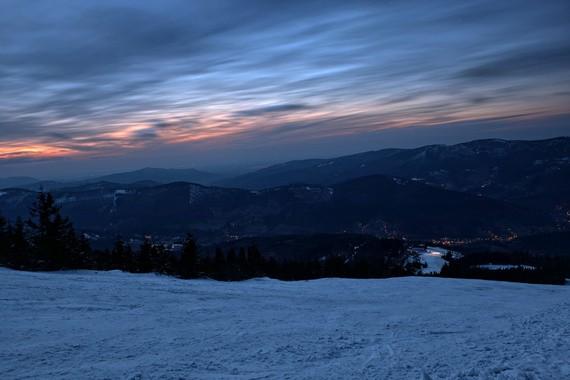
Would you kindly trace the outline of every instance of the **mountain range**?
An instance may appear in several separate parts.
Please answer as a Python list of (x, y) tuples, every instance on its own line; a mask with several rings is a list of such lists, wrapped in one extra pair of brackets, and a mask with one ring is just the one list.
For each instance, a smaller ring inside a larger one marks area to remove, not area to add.
[(299, 183), (327, 185), (354, 178), (378, 174), (401, 177), (450, 190), (458, 191), (516, 203), (528, 207), (553, 211), (566, 211), (570, 209), (570, 137), (562, 137), (553, 139), (532, 141), (480, 140), (454, 145), (433, 145), (412, 149), (386, 149), (329, 159), (317, 159), (294, 161), (272, 166), (224, 181), (223, 185), (242, 188), (257, 189)]
[[(464, 193), (447, 190), (404, 179), (377, 175), (358, 178), (332, 185), (290, 185), (261, 190), (252, 190), (209, 187), (181, 182), (147, 187), (102, 183), (52, 191), (65, 215), (69, 216), (79, 228), (100, 233), (126, 234), (143, 233), (174, 234), (191, 231), (206, 238), (219, 239), (247, 236), (288, 234), (353, 232), (384, 236), (391, 235), (403, 235), (416, 237), (471, 236), (490, 236), (496, 234), (522, 233), (552, 223), (548, 215), (500, 201)], [(0, 195), (0, 210), (10, 218), (24, 216), (35, 197), (35, 192), (29, 190), (7, 189)]]
[(48, 191), (65, 188), (76, 187), (92, 184), (107, 182), (119, 184), (137, 184), (140, 186), (148, 186), (176, 182), (188, 182), (204, 184), (208, 184), (221, 178), (219, 175), (194, 169), (175, 169), (153, 168), (148, 167), (139, 170), (117, 173), (80, 180), (66, 181), (40, 180), (32, 177), (16, 177), (0, 178), (0, 189), (11, 188), (20, 188), (32, 190), (38, 190), (42, 189)]
[(17, 177), (12, 177), (0, 178), (0, 189), (7, 188), (26, 188), (31, 185), (40, 181), (37, 178), (21, 176), (15, 176)]
[[(481, 140), (455, 145), (434, 145), (413, 149), (387, 149), (331, 159), (293, 161), (225, 180), (212, 174), (191, 169), (146, 169), (58, 185), (50, 189), (66, 215), (72, 219), (78, 228), (100, 234), (140, 234), (144, 233), (179, 235), (191, 231), (203, 239), (217, 241), (254, 236), (272, 236), (288, 234), (353, 233), (381, 236), (401, 235), (412, 238), (473, 237), (509, 236), (567, 229), (570, 218), (570, 138), (562, 138), (534, 141)], [(24, 217), (38, 190), (32, 186), (24, 189), (11, 188), (0, 191), (0, 212), (9, 218)], [(204, 186), (214, 182), (217, 186)]]

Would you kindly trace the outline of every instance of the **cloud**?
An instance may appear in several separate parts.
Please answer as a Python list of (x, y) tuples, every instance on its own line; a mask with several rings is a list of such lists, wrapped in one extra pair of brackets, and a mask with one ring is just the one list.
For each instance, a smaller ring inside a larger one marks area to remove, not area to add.
[(236, 112), (236, 116), (248, 116), (246, 117), (255, 116), (260, 116), (268, 114), (279, 113), (286, 113), (303, 111), (312, 109), (313, 107), (308, 105), (302, 104), (280, 104), (263, 107), (256, 108), (244, 110)]
[(570, 76), (570, 45), (563, 44), (544, 48), (544, 43), (539, 46), (520, 48), (501, 55), (497, 58), (494, 56), (475, 66), (467, 68), (460, 73), (460, 77), (471, 79), (487, 79), (510, 78), (519, 76), (550, 75), (554, 73), (563, 72)]
[[(208, 141), (209, 149), (222, 151), (230, 141), (241, 141), (244, 145), (261, 147), (268, 139), (281, 146), (311, 144), (320, 137), (363, 135), (386, 128), (477, 119), (529, 112), (547, 116), (563, 112), (570, 98), (567, 90), (570, 80), (568, 5), (564, 0), (544, 2), (498, 2), (478, 0), (467, 3), (445, 0), (407, 2), (318, 0), (313, 1), (223, 0), (200, 2), (177, 0), (152, 1), (104, 0), (90, 2), (37, 0), (33, 2), (3, 0), (0, 24), (0, 146), (38, 146), (23, 153), (38, 158), (47, 151), (87, 157), (147, 150), (151, 146), (179, 146), (181, 158), (195, 141)], [(260, 149), (257, 160), (266, 159)]]
[(133, 134), (131, 138), (134, 140), (143, 141), (148, 141), (153, 140), (158, 138), (158, 133), (155, 129), (149, 128), (150, 129), (145, 129), (138, 131)]

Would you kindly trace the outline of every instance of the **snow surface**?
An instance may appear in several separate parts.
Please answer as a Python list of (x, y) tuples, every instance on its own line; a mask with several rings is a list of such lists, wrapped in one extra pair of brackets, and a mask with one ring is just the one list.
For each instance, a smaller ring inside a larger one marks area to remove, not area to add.
[(281, 282), (267, 278), (229, 284), (202, 279), (187, 281), (153, 275), (139, 275), (116, 272), (76, 272), (30, 273), (0, 269), (0, 379), (399, 379), (570, 379), (570, 287), (416, 277), (370, 280), (326, 279), (302, 282)]
[(444, 265), (448, 262), (442, 258), (446, 254), (451, 251), (446, 249), (438, 247), (428, 247), (424, 248), (420, 247), (415, 247), (411, 249), (419, 256), (420, 262), (427, 267), (421, 269), (418, 273), (427, 274), (439, 274)]
[(427, 252), (423, 254), (422, 253), (421, 258), (422, 262), (428, 266), (420, 271), (425, 274), (436, 273), (436, 274), (440, 273), (443, 267), (447, 261), (443, 259), (441, 254), (436, 252)]

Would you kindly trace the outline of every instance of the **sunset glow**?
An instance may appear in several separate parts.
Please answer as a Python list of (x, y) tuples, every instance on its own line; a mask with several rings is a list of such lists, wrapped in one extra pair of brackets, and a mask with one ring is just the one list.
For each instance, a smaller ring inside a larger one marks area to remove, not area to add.
[[(333, 155), (385, 147), (466, 141), (479, 129), (485, 137), (536, 138), (567, 134), (570, 79), (568, 5), (565, 1), (500, 3), (483, 0), (467, 4), (441, 0), (435, 4), (420, 2), (406, 4), (357, 1), (349, 6), (344, 2), (292, 2), (269, 8), (262, 2), (223, 1), (214, 3), (170, 0), (164, 3), (119, 1), (72, 2), (55, 5), (50, 1), (26, 2), (6, 0), (0, 18), (3, 50), (0, 54), (0, 170), (7, 174), (49, 168), (52, 159), (80, 157), (84, 163), (104, 157), (120, 157), (116, 163), (128, 167), (147, 165), (158, 159), (162, 165), (183, 166), (225, 165), (229, 154), (239, 164), (274, 162), (273, 154), (286, 159)], [(420, 128), (422, 139), (415, 139), (415, 128)], [(169, 148), (157, 154), (158, 147)]]

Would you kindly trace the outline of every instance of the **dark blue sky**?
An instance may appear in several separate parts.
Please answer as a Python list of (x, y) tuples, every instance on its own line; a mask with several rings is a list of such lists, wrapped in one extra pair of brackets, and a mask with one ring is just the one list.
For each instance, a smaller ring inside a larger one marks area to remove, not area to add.
[(27, 174), (42, 177), (84, 175), (148, 166), (209, 168), (264, 164), (297, 158), (330, 156), (392, 146), (415, 146), (430, 143), (449, 143), (486, 137), (537, 138), (570, 134), (568, 110), (570, 95), (570, 1), (276, 1), (266, 0), (150, 1), (0, 0), (0, 176)]

